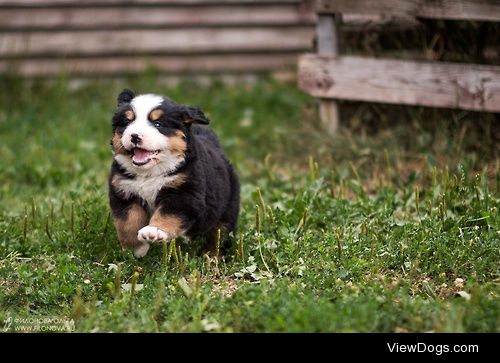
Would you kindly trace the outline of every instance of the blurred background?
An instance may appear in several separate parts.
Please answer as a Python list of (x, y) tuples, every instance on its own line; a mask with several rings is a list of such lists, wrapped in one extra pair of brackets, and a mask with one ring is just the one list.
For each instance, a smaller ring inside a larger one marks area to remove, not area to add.
[[(315, 50), (315, 14), (313, 0), (101, 0), (0, 0), (0, 72), (14, 71), (26, 77), (44, 77), (65, 74), (90, 77), (135, 74), (152, 69), (165, 75), (196, 74), (251, 74), (266, 72), (287, 72), (293, 76), (299, 54)], [(342, 40), (342, 52), (347, 54), (392, 55), (406, 55), (416, 59), (463, 61), (492, 64), (499, 63), (499, 29), (496, 22), (482, 22), (426, 20), (405, 16), (347, 14), (343, 17)]]
[(25, 0), (17, 1), (1, 0), (0, 5), (0, 71), (13, 67), (24, 76), (49, 76), (64, 73), (89, 76), (138, 73), (153, 68), (164, 74), (215, 73), (245, 73), (292, 69), (299, 53), (312, 50), (315, 18), (310, 1), (277, 0), (273, 1), (253, 1), (243, 0), (225, 1), (197, 0), (173, 1), (145, 0), (105, 0), (101, 1), (53, 0)]

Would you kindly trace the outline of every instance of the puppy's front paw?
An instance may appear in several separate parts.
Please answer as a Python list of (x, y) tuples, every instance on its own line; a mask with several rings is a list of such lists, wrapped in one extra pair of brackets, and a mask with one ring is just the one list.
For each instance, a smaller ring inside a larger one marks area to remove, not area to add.
[(144, 227), (138, 231), (138, 240), (144, 242), (159, 242), (165, 240), (169, 240), (169, 234), (166, 232), (162, 230), (157, 227), (151, 226), (146, 226)]

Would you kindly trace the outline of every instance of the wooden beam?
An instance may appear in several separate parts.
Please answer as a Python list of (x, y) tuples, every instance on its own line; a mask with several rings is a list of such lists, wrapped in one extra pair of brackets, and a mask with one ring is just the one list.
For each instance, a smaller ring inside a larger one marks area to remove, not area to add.
[(339, 51), (339, 30), (337, 24), (338, 22), (335, 21), (335, 16), (327, 15), (326, 16), (320, 15), (318, 18), (316, 30), (317, 37), (317, 41), (318, 53), (321, 55), (327, 55), (336, 56)]
[(312, 48), (314, 29), (307, 27), (266, 27), (244, 28), (201, 28), (187, 29), (128, 30), (92, 31), (64, 31), (54, 32), (0, 33), (0, 58), (30, 56), (63, 55), (104, 55), (140, 53), (180, 53), (244, 51), (302, 51)]
[(298, 77), (299, 87), (317, 97), (387, 103), (392, 103), (435, 107), (456, 108), (479, 111), (494, 112), (500, 112), (500, 66), (493, 66), (466, 64), (455, 64), (440, 62), (421, 62), (353, 57), (323, 57), (315, 55), (303, 55), (299, 61), (299, 73)]
[(12, 71), (26, 77), (49, 76), (55, 76), (59, 74), (82, 75), (118, 74), (137, 73), (145, 72), (150, 66), (159, 72), (169, 74), (190, 73), (257, 72), (274, 70), (295, 69), (297, 62), (298, 55), (294, 54), (230, 54), (228, 55), (188, 55), (137, 57), (139, 56), (123, 57), (70, 58), (57, 59), (49, 58), (34, 59), (0, 60), (0, 73)]
[(19, 7), (43, 7), (66, 6), (97, 6), (120, 5), (124, 5), (128, 6), (133, 5), (140, 5), (163, 4), (180, 6), (201, 5), (212, 4), (216, 5), (225, 4), (229, 5), (234, 4), (264, 4), (268, 3), (283, 4), (296, 4), (301, 2), (301, 0), (272, 0), (268, 1), (264, 0), (0, 0), (0, 6)]
[[(340, 42), (340, 25), (341, 19), (340, 14), (332, 15), (331, 14), (325, 15), (320, 14), (318, 17), (317, 27), (316, 28), (318, 53), (323, 56), (329, 56), (334, 57), (339, 54)], [(322, 126), (328, 133), (332, 135), (336, 133), (339, 125), (339, 111), (337, 102), (333, 100), (321, 99), (319, 103), (319, 115)]]
[(500, 21), (500, 0), (317, 0), (316, 8), (319, 13), (339, 13), (378, 14), (388, 14), (404, 16), (414, 16), (426, 18), (437, 18), (463, 20), (471, 20)]
[(247, 5), (238, 5), (231, 8), (229, 17), (227, 6), (201, 6), (193, 8), (160, 6), (142, 7), (106, 7), (102, 8), (90, 7), (79, 8), (73, 7), (56, 9), (52, 8), (0, 8), (0, 29), (10, 30), (14, 29), (21, 30), (38, 29), (45, 30), (65, 28), (70, 29), (99, 29), (140, 27), (149, 28), (184, 26), (207, 26), (238, 25), (267, 24), (271, 25), (314, 24), (316, 17), (313, 12), (304, 12), (298, 5), (278, 5), (255, 6)]
[[(228, 8), (224, 6), (201, 6), (192, 8), (161, 6), (135, 7), (72, 7), (50, 8), (0, 8), (0, 31), (8, 32), (10, 31), (61, 30), (138, 29), (213, 26), (211, 27), (238, 26), (249, 26), (253, 25), (268, 26), (315, 25), (317, 17), (314, 12), (305, 10), (301, 7), (293, 4), (254, 6), (246, 4), (231, 6), (231, 16), (228, 16)], [(384, 31), (414, 29), (422, 25), (412, 17), (400, 17), (377, 14), (372, 15), (354, 14), (348, 14), (343, 17), (342, 31), (348, 32), (371, 31)]]

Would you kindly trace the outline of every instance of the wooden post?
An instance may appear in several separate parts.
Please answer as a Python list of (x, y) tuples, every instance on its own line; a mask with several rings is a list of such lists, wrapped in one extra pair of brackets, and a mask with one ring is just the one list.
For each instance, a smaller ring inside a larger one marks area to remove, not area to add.
[[(318, 55), (323, 56), (338, 56), (340, 45), (339, 28), (341, 20), (341, 14), (318, 14), (317, 29), (316, 27)], [(333, 135), (337, 131), (339, 124), (339, 111), (337, 102), (330, 99), (321, 99), (319, 105), (319, 113), (321, 124), (328, 133)]]

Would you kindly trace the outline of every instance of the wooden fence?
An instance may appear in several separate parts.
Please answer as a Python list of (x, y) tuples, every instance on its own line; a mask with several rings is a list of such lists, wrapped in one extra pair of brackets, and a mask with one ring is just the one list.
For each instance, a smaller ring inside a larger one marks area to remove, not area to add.
[(337, 128), (339, 120), (338, 107), (334, 99), (339, 99), (465, 109), (490, 112), (500, 112), (500, 67), (472, 64), (462, 64), (438, 62), (423, 62), (343, 56), (338, 42), (343, 13), (372, 14), (380, 13), (428, 18), (438, 18), (460, 20), (500, 21), (500, 1), (495, 0), (319, 0), (315, 4), (318, 15), (317, 29), (318, 47), (318, 54), (307, 54), (302, 56), (299, 62), (299, 87), (320, 99), (320, 117), (326, 129), (333, 134)]
[[(316, 16), (311, 0), (33, 0), (0, 0), (0, 73), (13, 70), (27, 77), (40, 76), (51, 76), (63, 73), (80, 76), (137, 73), (153, 67), (162, 74), (211, 73), (224, 73), (241, 72), (248, 73), (289, 70), (295, 72), (299, 55), (314, 50)], [(418, 25), (407, 22), (408, 18), (382, 15), (346, 15), (343, 29), (347, 32), (374, 31), (388, 31), (411, 28)]]
[(63, 72), (73, 74), (117, 74), (141, 72), (151, 66), (160, 72), (176, 74), (190, 72), (200, 73), (265, 71), (290, 67), (296, 68), (298, 54), (313, 50), (315, 16), (309, 1), (285, 0), (260, 1), (256, 0), (41, 0), (0, 0), (0, 73), (12, 68), (26, 76), (49, 76)]

